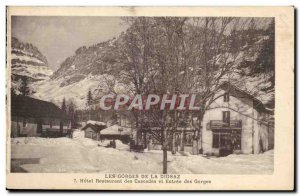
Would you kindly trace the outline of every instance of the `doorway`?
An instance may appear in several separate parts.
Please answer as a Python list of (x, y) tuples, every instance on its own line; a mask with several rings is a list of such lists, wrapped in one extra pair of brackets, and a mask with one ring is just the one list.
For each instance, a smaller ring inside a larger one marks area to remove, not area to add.
[(213, 130), (213, 136), (212, 147), (214, 148), (218, 148), (220, 151), (220, 155), (222, 150), (223, 151), (227, 154), (229, 154), (233, 153), (233, 151), (237, 150), (241, 150), (241, 130)]

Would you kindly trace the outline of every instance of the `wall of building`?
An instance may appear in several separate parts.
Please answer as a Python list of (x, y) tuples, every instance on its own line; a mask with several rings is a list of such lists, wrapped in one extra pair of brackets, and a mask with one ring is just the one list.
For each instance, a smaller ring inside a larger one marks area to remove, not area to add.
[[(26, 124), (27, 125), (23, 126), (23, 122), (24, 118), (22, 117), (12, 117), (11, 126), (11, 135), (12, 137), (16, 137), (25, 136), (23, 137), (30, 136), (36, 136), (37, 134), (37, 124), (33, 118), (26, 118)], [(19, 128), (19, 132), (18, 134), (18, 130)]]
[[(258, 122), (257, 121), (253, 121), (253, 152), (254, 154), (258, 154), (260, 151), (259, 141), (260, 137), (260, 127)], [(254, 119), (258, 119), (258, 113), (255, 109), (253, 112)]]
[(90, 138), (95, 140), (99, 140), (99, 134), (94, 131), (91, 127), (87, 127), (85, 130), (85, 136), (86, 138)]
[[(29, 137), (34, 136), (39, 136), (42, 134), (37, 132), (38, 127), (37, 126), (37, 119), (33, 118), (26, 118), (26, 126), (23, 126), (23, 122), (24, 118), (22, 117), (12, 117), (11, 126), (11, 135), (12, 137), (25, 136)], [(60, 119), (46, 118), (41, 119), (42, 123), (43, 122), (42, 126), (42, 130), (47, 130), (45, 129), (50, 128), (50, 122), (52, 122), (52, 129), (55, 129), (60, 130)], [(63, 129), (70, 129), (70, 121), (65, 121), (63, 122), (64, 124)], [(18, 128), (19, 130), (19, 135), (18, 132)]]
[(268, 121), (269, 115), (265, 113), (260, 113), (256, 111), (255, 114), (256, 112), (257, 121), (255, 121), (255, 129), (256, 127), (255, 134), (255, 139), (254, 144), (255, 148), (254, 153), (258, 153), (266, 151), (270, 149), (273, 149), (274, 145), (274, 130), (271, 125), (269, 125)]
[[(237, 98), (233, 96), (230, 96), (229, 102), (224, 102), (223, 95), (215, 101), (215, 102), (211, 104), (210, 108), (213, 108), (206, 112), (203, 119), (202, 130), (202, 145), (204, 154), (214, 154), (219, 155), (219, 149), (212, 147), (213, 135), (212, 130), (207, 130), (207, 124), (212, 120), (222, 120), (223, 116), (222, 111), (230, 111), (230, 120), (242, 120), (241, 146), (241, 152), (247, 154), (252, 153), (252, 137), (254, 121), (252, 117), (254, 116), (253, 102), (251, 99), (245, 98)], [(220, 91), (217, 96), (225, 93), (224, 91)], [(199, 147), (201, 150), (201, 143)]]
[(60, 122), (62, 121), (63, 123), (63, 129), (71, 129), (71, 124), (69, 120), (67, 120), (63, 121), (61, 119), (49, 118), (43, 118), (43, 124), (42, 129), (45, 130), (48, 128), (51, 128), (50, 124), (52, 123), (52, 129), (56, 129), (60, 130)]

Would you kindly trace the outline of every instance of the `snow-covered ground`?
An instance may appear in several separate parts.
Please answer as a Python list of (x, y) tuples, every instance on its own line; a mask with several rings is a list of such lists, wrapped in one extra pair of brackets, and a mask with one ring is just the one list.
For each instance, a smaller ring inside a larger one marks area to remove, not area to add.
[[(45, 173), (43, 172), (57, 173), (61, 172), (70, 173), (153, 173), (162, 173), (162, 151), (146, 151), (142, 153), (130, 152), (128, 146), (118, 141), (116, 143), (116, 149), (105, 147), (108, 142), (106, 141), (102, 143), (83, 137), (83, 132), (77, 131), (74, 134), (74, 139), (66, 138), (39, 138), (35, 137), (23, 138), (15, 138), (11, 139), (12, 155), (14, 162), (19, 160), (23, 163), (17, 166), (13, 163), (14, 167), (19, 167), (18, 171), (36, 172)], [(273, 151), (269, 151), (263, 154), (253, 155), (230, 155), (226, 157), (219, 158), (215, 157), (204, 157), (200, 155), (191, 155), (187, 153), (182, 154), (178, 153), (175, 155), (168, 154), (168, 173), (173, 173), (190, 174), (190, 173), (205, 174), (272, 174), (273, 170)]]

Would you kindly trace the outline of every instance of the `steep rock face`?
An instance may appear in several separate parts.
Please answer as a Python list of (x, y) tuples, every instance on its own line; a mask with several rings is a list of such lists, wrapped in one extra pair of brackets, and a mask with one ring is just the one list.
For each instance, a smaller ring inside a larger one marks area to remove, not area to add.
[(12, 87), (18, 92), (18, 86), (21, 80), (25, 78), (31, 83), (44, 80), (49, 79), (53, 72), (49, 67), (46, 57), (38, 50), (38, 48), (29, 43), (23, 43), (16, 38), (12, 36), (11, 49), (11, 67)]
[(78, 48), (73, 56), (67, 58), (61, 65), (59, 69), (55, 71), (51, 79), (59, 79), (63, 78), (65, 79), (61, 86), (69, 85), (80, 81), (84, 79), (88, 75), (94, 76), (104, 74), (109, 74), (114, 71), (114, 67), (117, 63), (116, 59), (117, 53), (117, 48), (119, 40), (114, 38), (114, 39), (103, 42), (87, 47), (85, 46)]
[(35, 93), (34, 96), (41, 99), (52, 101), (58, 104), (65, 98), (74, 102), (78, 108), (86, 108), (86, 99), (88, 91), (91, 90), (94, 98), (98, 96), (108, 88), (107, 83), (109, 81), (115, 81), (115, 79), (112, 75), (119, 70), (117, 66), (121, 65), (117, 62), (118, 46), (120, 43), (120, 36), (117, 40), (116, 38), (93, 45), (89, 47), (84, 46), (77, 49), (74, 55), (67, 58), (61, 64), (59, 69), (54, 72), (49, 80), (37, 82), (34, 86)]
[[(120, 80), (120, 74), (117, 74), (125, 71), (122, 68), (122, 63), (120, 56), (120, 49), (124, 43), (124, 32), (119, 37), (87, 47), (88, 46), (83, 46), (74, 51), (74, 55), (66, 58), (61, 64), (59, 69), (55, 71), (49, 79), (37, 82), (34, 85), (36, 93), (34, 95), (35, 97), (61, 104), (63, 98), (70, 99), (76, 104), (77, 108), (86, 108), (86, 100), (88, 91), (91, 90), (94, 98), (100, 96), (108, 90), (108, 83), (117, 83), (117, 91), (120, 92), (126, 88), (128, 89), (128, 84), (118, 83)], [(241, 57), (241, 62), (237, 63), (239, 64), (238, 72), (234, 74), (231, 82), (241, 89), (246, 91), (260, 100), (265, 104), (268, 104), (274, 100), (274, 88), (272, 89), (269, 78), (275, 75), (271, 72), (262, 74), (260, 72), (253, 74), (252, 67), (257, 67), (257, 59), (262, 50), (263, 45), (271, 38), (264, 35), (264, 32), (259, 32), (256, 34), (250, 34), (254, 37), (250, 41), (246, 39), (242, 39), (232, 47), (240, 51)], [(246, 38), (249, 37), (246, 31), (244, 33)], [(266, 91), (267, 88), (270, 88), (271, 90)]]
[[(239, 74), (234, 78), (236, 86), (254, 96), (261, 101), (262, 101), (265, 106), (269, 109), (274, 110), (275, 92), (274, 84), (272, 80), (275, 76), (275, 70), (270, 69), (270, 70), (265, 71), (253, 72), (256, 70), (259, 63), (258, 58), (264, 50), (264, 45), (270, 41), (270, 36), (258, 36), (256, 41), (249, 46), (245, 48), (244, 56), (243, 61), (240, 65), (239, 70)], [(275, 57), (269, 56), (264, 58), (273, 58)]]

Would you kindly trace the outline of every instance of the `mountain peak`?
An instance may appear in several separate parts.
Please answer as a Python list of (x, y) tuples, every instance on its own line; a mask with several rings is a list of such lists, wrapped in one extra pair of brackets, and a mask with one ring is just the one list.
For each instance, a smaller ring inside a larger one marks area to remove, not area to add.
[(31, 83), (47, 79), (53, 74), (53, 71), (49, 68), (47, 59), (38, 49), (38, 48), (30, 43), (25, 43), (21, 42), (18, 38), (12, 36), (11, 43), (11, 56), (12, 88), (18, 91), (18, 86), (21, 79), (25, 78)]

